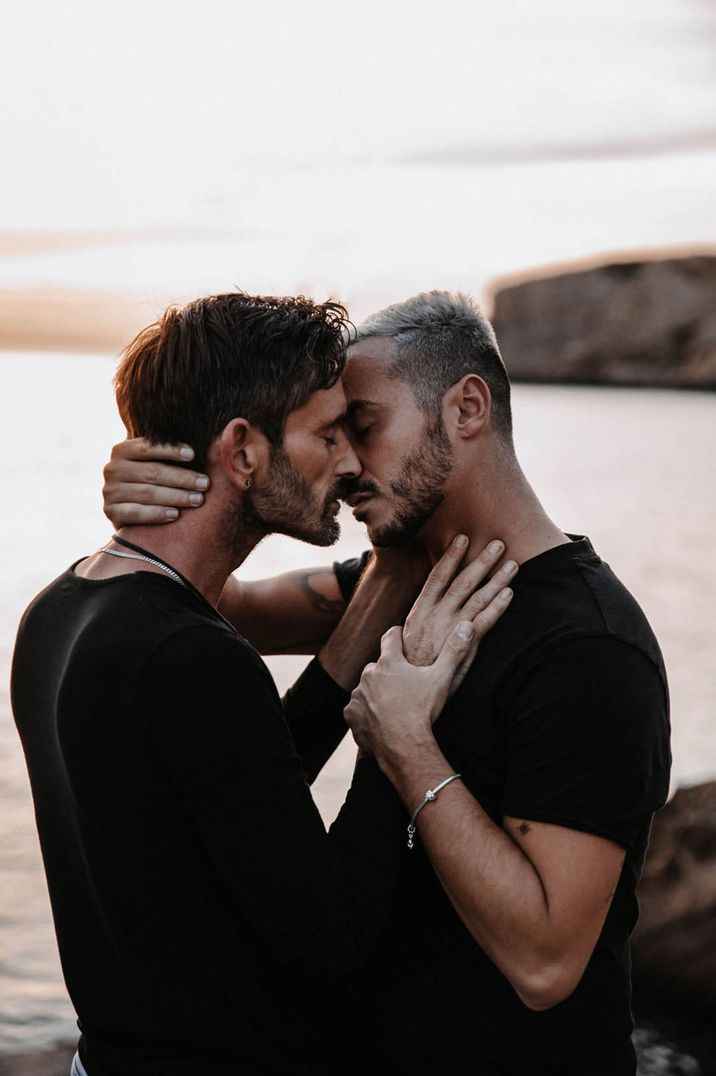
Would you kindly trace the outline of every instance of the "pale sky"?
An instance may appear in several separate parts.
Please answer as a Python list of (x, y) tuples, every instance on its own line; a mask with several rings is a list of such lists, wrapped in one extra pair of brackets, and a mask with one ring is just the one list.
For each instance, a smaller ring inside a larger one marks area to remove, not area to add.
[[(234, 219), (245, 226), (242, 200), (256, 198), (282, 174), (284, 192), (291, 190), (290, 174), (304, 190), (307, 172), (319, 170), (321, 198), (330, 198), (334, 174), (338, 201), (352, 172), (444, 151), (482, 161), (541, 149), (573, 153), (592, 146), (620, 151), (620, 144), (702, 138), (716, 148), (716, 6), (706, 0), (443, 0), (367, 0), (348, 2), (277, 0), (252, 4), (223, 0), (0, 0), (3, 33), (0, 42), (0, 228), (178, 225), (192, 226)], [(272, 218), (258, 210), (256, 226), (265, 228)]]

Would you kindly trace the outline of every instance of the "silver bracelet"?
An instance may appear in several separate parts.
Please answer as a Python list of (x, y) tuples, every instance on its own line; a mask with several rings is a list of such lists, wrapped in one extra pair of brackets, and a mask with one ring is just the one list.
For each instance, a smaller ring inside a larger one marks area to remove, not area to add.
[(413, 813), (407, 828), (408, 836), (408, 840), (407, 845), (410, 850), (415, 846), (413, 840), (416, 830), (415, 822), (421, 810), (429, 803), (436, 799), (439, 792), (446, 786), (453, 781), (461, 778), (461, 774), (455, 773), (444, 780), (434, 788), (427, 790), (422, 801), (417, 807)]

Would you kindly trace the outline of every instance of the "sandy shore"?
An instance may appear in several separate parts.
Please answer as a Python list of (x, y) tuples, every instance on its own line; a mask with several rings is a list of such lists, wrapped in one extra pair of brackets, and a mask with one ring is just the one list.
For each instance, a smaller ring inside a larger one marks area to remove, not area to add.
[(97, 291), (79, 291), (60, 288), (0, 289), (0, 348), (12, 350), (58, 350), (78, 352), (101, 352), (118, 353), (140, 329), (154, 320), (161, 309), (137, 295)]
[(75, 1044), (56, 1045), (49, 1051), (27, 1053), (12, 1055), (0, 1056), (0, 1076), (68, 1076), (70, 1068), (71, 1061), (76, 1049)]
[[(6, 287), (0, 287), (0, 350), (51, 350), (118, 353), (140, 329), (154, 320), (170, 300), (193, 298), (188, 296), (152, 294), (151, 302), (144, 294), (99, 289), (89, 290), (57, 286)], [(37, 255), (90, 250), (97, 247), (113, 247), (210, 237), (210, 231), (185, 229), (114, 229), (110, 230), (0, 231), (0, 263), (6, 270), (17, 260)]]

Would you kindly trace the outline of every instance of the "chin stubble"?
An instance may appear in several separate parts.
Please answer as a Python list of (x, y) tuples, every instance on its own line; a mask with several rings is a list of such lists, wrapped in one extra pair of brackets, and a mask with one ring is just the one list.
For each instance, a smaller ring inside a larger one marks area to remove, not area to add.
[(403, 461), (399, 474), (388, 485), (392, 496), (401, 503), (388, 523), (372, 532), (371, 539), (375, 546), (391, 546), (403, 544), (414, 539), (445, 498), (445, 484), (453, 466), (453, 451), (441, 417), (425, 424), (422, 440), (417, 450)]

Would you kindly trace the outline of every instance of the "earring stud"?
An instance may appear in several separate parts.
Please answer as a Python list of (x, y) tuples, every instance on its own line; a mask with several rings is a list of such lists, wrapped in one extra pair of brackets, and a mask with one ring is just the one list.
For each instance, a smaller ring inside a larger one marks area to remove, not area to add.
[(245, 488), (247, 489), (251, 488), (252, 484), (252, 480), (250, 477), (245, 479)]

